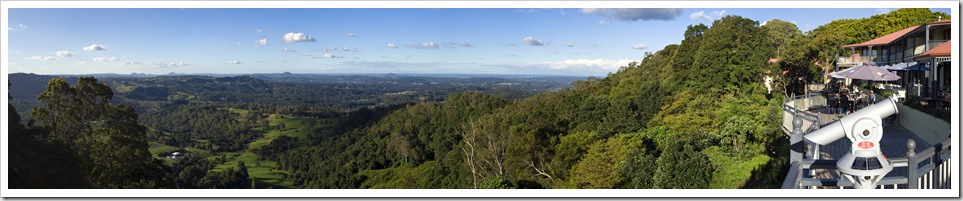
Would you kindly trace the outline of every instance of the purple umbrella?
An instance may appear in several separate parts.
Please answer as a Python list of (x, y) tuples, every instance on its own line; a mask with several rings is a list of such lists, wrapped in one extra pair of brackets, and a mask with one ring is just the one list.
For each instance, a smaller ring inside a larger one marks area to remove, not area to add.
[(865, 65), (865, 64), (853, 68), (853, 69), (847, 72), (840, 72), (838, 75), (846, 78), (877, 81), (894, 81), (900, 79), (901, 77), (888, 71), (885, 69), (878, 67), (874, 65)]

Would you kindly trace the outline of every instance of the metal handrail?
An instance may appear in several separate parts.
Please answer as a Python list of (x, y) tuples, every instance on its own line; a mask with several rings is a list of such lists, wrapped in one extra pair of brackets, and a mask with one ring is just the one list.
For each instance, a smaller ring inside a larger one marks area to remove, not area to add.
[[(919, 152), (915, 152), (915, 139), (911, 145), (907, 144), (907, 156), (890, 159), (894, 167), (906, 167), (907, 175), (886, 177), (878, 183), (879, 186), (890, 185), (901, 188), (946, 188), (948, 175), (953, 174), (947, 172), (946, 161), (950, 160), (952, 149), (952, 138), (947, 138), (939, 143)], [(781, 187), (785, 189), (821, 186), (834, 186), (841, 187), (854, 186), (846, 179), (825, 179), (803, 178), (803, 174), (806, 170), (825, 169), (837, 169), (835, 160), (802, 159), (798, 161), (791, 161), (790, 168)], [(816, 122), (809, 113), (786, 104), (790, 101), (784, 100), (783, 111), (793, 114), (793, 118), (797, 118), (811, 122), (822, 123), (818, 121), (819, 117), (815, 116)], [(813, 95), (792, 96), (794, 101), (804, 97), (809, 98)], [(792, 129), (801, 129), (802, 124)]]
[(800, 163), (798, 162), (792, 162), (790, 166), (789, 170), (781, 187), (783, 189), (792, 189), (799, 188), (799, 180), (801, 177), (801, 171)]

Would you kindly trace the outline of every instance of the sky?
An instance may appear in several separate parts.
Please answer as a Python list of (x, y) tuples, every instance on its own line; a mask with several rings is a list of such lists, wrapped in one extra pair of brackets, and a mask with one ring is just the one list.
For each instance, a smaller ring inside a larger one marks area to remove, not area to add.
[[(101, 9), (79, 8), (10, 8), (6, 33), (8, 37), (9, 73), (24, 72), (41, 74), (146, 73), (150, 74), (185, 73), (241, 74), (252, 73), (322, 73), (483, 74), (603, 76), (632, 61), (642, 60), (646, 52), (655, 52), (667, 45), (680, 43), (687, 26), (701, 23), (711, 25), (712, 21), (727, 15), (743, 16), (763, 23), (775, 19), (793, 22), (804, 32), (836, 19), (862, 18), (889, 12), (896, 8), (766, 9), (742, 8), (631, 8), (497, 9), (404, 9), (400, 8), (370, 9), (329, 8), (325, 9), (285, 9), (133, 8)], [(950, 8), (932, 10), (950, 13)]]

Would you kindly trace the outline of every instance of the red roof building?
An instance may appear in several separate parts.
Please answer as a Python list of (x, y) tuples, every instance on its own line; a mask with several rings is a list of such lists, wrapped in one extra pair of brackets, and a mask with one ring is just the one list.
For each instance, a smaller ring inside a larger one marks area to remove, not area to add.
[(910, 27), (863, 42), (855, 44), (844, 45), (843, 47), (851, 50), (851, 56), (842, 56), (837, 58), (836, 63), (837, 68), (845, 68), (854, 67), (866, 63), (872, 63), (878, 66), (893, 65), (916, 62), (929, 69), (927, 73), (919, 74), (926, 91), (920, 94), (925, 98), (935, 98), (934, 95), (949, 88), (950, 70), (952, 66), (950, 62), (951, 50), (951, 20), (937, 20)]
[(901, 38), (911, 32), (917, 29), (922, 26), (913, 26), (908, 28), (879, 37), (862, 43), (856, 44), (852, 44), (843, 46), (844, 48), (861, 47), (879, 46), (883, 45), (887, 45)]

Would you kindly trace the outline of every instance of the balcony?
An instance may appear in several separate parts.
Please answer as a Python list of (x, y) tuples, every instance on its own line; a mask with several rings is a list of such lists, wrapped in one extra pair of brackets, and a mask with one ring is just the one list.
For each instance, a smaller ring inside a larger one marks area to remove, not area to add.
[(876, 56), (875, 56), (874, 56), (852, 55), (854, 56), (838, 57), (837, 58), (837, 66), (853, 66), (867, 62), (875, 62), (876, 58)]
[(927, 47), (926, 46), (926, 51), (932, 50), (933, 49), (946, 42), (948, 41), (946, 40), (930, 40)]

